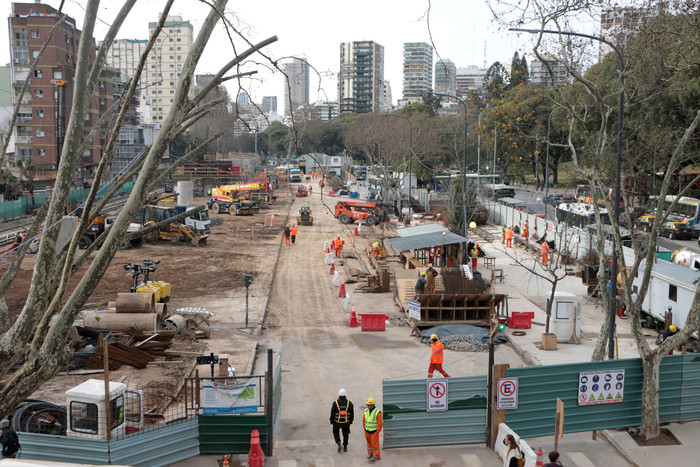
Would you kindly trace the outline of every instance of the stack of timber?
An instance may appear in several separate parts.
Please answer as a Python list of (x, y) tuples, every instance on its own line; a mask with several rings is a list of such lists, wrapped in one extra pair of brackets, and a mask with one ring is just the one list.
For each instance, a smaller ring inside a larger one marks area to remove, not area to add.
[[(140, 369), (144, 368), (159, 357), (167, 357), (166, 351), (170, 346), (175, 333), (159, 332), (149, 335), (137, 330), (132, 330), (131, 333), (118, 334), (114, 342), (109, 343), (108, 357), (110, 370), (116, 370), (125, 364)], [(76, 359), (84, 369), (104, 369), (104, 362), (103, 358), (105, 341), (99, 330), (93, 330), (98, 333), (98, 344), (89, 356)], [(87, 330), (83, 332), (91, 332)]]
[(501, 294), (422, 294), (415, 299), (421, 304), (420, 319), (413, 324), (423, 326), (432, 326), (440, 324), (455, 324), (488, 325), (492, 314), (505, 316), (507, 304), (507, 295)]

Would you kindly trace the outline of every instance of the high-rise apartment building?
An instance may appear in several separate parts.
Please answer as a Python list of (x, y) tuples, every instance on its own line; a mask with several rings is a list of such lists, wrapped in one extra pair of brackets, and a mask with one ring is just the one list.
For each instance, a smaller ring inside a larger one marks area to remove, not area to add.
[(338, 98), (340, 109), (340, 114), (351, 113), (366, 113), (380, 110), (384, 96), (384, 47), (372, 41), (357, 41), (340, 43), (340, 71), (338, 77)]
[(267, 114), (271, 112), (277, 112), (277, 96), (264, 96), (262, 102), (262, 106), (261, 106), (263, 114)]
[(286, 76), (284, 83), (285, 109), (285, 115), (290, 116), (291, 112), (301, 106), (309, 104), (310, 81), (309, 66), (307, 62), (304, 58), (294, 58), (291, 62), (283, 64), (283, 70)]
[[(149, 54), (142, 84), (147, 82), (142, 98), (150, 105), (151, 123), (161, 123), (168, 114), (173, 103), (177, 87), (185, 61), (193, 44), (193, 25), (188, 21), (184, 21), (181, 16), (168, 16), (164, 25), (156, 40), (156, 44)], [(154, 32), (157, 22), (149, 22), (149, 36)]]
[[(107, 53), (106, 60), (106, 65), (118, 71), (125, 82), (134, 76), (141, 57), (145, 50), (148, 40), (132, 39), (118, 39), (112, 43)], [(100, 46), (105, 45), (101, 43)]]
[(393, 105), (392, 92), (391, 86), (389, 80), (385, 80), (383, 87), (383, 95), (382, 102), (380, 106), (380, 112), (390, 111), (393, 109)]
[(534, 83), (547, 86), (550, 85), (561, 85), (571, 82), (572, 80), (566, 69), (564, 64), (556, 57), (549, 55), (545, 55), (544, 57), (547, 64), (551, 70), (551, 74), (554, 79), (550, 78), (550, 72), (547, 66), (543, 62), (536, 58), (530, 63), (529, 71), (530, 81)]
[[(613, 43), (617, 46), (624, 46), (625, 41), (628, 36), (638, 33), (644, 22), (650, 18), (668, 13), (668, 2), (660, 2), (648, 8), (618, 8), (604, 11), (601, 17), (601, 37)], [(601, 58), (613, 51), (611, 47), (601, 41), (600, 46), (600, 54)]]
[(423, 42), (411, 42), (409, 43), (404, 43), (403, 56), (403, 99), (417, 102), (422, 100), (422, 97), (431, 91), (432, 87), (433, 65), (433, 49), (431, 45)]
[(469, 65), (471, 66), (457, 68), (456, 73), (456, 84), (458, 97), (466, 97), (469, 91), (476, 90), (483, 86), (485, 76), (488, 70), (485, 68), (480, 68), (475, 65)]
[[(71, 115), (71, 104), (75, 92), (85, 92), (74, 88), (74, 80), (81, 31), (77, 29), (75, 20), (69, 16), (59, 25), (41, 56), (31, 76), (30, 67), (60, 16), (52, 6), (38, 3), (13, 3), (9, 24), (11, 63), (11, 74), (14, 103), (19, 99), (19, 91), (26, 81), (30, 80), (28, 91), (22, 96), (19, 115), (14, 129), (15, 151), (15, 160), (34, 160), (37, 170), (34, 179), (36, 184), (54, 185), (61, 152), (65, 138), (66, 127)], [(113, 104), (113, 84), (111, 71), (102, 71), (85, 120), (85, 135), (103, 112)], [(96, 135), (84, 152), (75, 175), (75, 183), (81, 185), (89, 182), (102, 155), (102, 148), (106, 142), (106, 132), (101, 132)], [(93, 59), (95, 49), (93, 40)]]
[(435, 90), (436, 92), (448, 95), (455, 96), (457, 91), (457, 71), (456, 66), (451, 60), (446, 59), (436, 61), (435, 70)]

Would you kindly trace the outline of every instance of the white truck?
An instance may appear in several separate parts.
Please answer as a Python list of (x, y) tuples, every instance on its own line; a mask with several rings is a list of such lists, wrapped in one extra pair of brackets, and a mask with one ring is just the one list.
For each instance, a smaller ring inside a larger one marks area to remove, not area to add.
[(287, 173), (288, 179), (289, 182), (293, 183), (297, 182), (300, 183), (302, 182), (302, 178), (301, 171), (299, 168), (289, 168)]

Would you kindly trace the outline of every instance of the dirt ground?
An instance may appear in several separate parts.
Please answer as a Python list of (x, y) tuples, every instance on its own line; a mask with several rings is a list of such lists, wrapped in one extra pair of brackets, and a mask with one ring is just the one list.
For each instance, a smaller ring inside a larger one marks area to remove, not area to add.
[[(148, 242), (141, 248), (118, 251), (95, 291), (85, 304), (84, 309), (105, 309), (108, 301), (115, 299), (117, 294), (128, 292), (132, 283), (131, 274), (122, 267), (128, 263), (142, 263), (144, 259), (160, 260), (157, 270), (150, 275), (151, 280), (162, 280), (172, 284), (171, 301), (167, 304), (169, 312), (184, 307), (201, 307), (211, 311), (209, 338), (192, 341), (177, 337), (170, 350), (209, 354), (229, 354), (229, 365), (239, 374), (250, 370), (257, 343), (255, 325), (261, 320), (273, 274), (290, 200), (282, 198), (278, 204), (253, 216), (216, 215), (212, 212), (212, 231), (205, 246), (195, 247), (186, 241), (176, 245), (163, 241), (156, 243)], [(111, 380), (128, 380), (130, 387), (142, 388), (148, 386), (174, 389), (193, 365), (194, 355), (179, 355), (166, 358), (174, 363), (148, 365), (146, 369), (138, 370), (126, 365), (109, 375)], [(103, 378), (101, 373), (87, 375), (63, 373), (43, 385), (32, 397), (60, 404), (65, 404), (64, 391), (90, 378)], [(26, 299), (34, 265), (34, 257), (28, 256), (6, 297), (12, 323), (17, 318)], [(245, 297), (244, 274), (252, 274), (253, 280), (250, 290), (249, 323), (252, 328), (245, 329)], [(76, 286), (87, 268), (87, 263), (71, 278), (70, 289)], [(265, 226), (265, 217), (275, 213), (275, 227)], [(0, 264), (0, 274), (11, 262), (6, 261)], [(209, 366), (198, 367), (206, 375), (210, 371)], [(197, 198), (194, 203), (205, 203), (207, 198)]]

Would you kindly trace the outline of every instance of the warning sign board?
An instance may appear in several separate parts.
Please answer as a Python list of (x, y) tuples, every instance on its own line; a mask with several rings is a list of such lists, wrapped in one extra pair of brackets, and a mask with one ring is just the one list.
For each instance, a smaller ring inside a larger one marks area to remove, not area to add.
[(413, 300), (409, 300), (408, 311), (410, 319), (411, 318), (419, 321), (421, 317), (421, 306), (420, 302)]
[(448, 383), (446, 379), (428, 379), (427, 384), (427, 412), (436, 411), (448, 411)]
[(498, 382), (497, 405), (497, 410), (512, 409), (518, 409), (518, 378), (501, 378)]
[(625, 370), (610, 370), (604, 371), (585, 372), (579, 373), (578, 390), (578, 406), (605, 404), (623, 402), (624, 388)]

